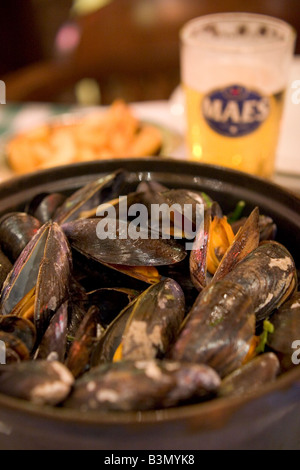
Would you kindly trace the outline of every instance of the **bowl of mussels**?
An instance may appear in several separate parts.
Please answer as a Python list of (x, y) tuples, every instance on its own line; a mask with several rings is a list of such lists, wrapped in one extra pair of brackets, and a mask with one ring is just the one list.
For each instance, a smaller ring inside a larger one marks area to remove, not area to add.
[(0, 279), (1, 287), (0, 322), (0, 449), (234, 449), (238, 448), (277, 449), (300, 448), (300, 317), (300, 298), (297, 273), (300, 263), (300, 199), (270, 182), (224, 168), (185, 162), (149, 158), (82, 163), (43, 171), (5, 182), (0, 187)]

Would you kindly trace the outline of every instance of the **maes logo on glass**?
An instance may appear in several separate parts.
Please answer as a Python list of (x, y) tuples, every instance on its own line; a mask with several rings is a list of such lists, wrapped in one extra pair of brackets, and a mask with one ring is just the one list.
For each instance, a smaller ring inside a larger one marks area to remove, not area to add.
[(212, 129), (223, 136), (234, 137), (240, 137), (252, 133), (265, 121), (269, 114), (270, 110), (270, 105), (269, 98), (265, 97), (254, 91), (238, 85), (233, 85), (223, 89), (215, 90), (204, 97), (202, 104), (202, 110), (205, 120)]

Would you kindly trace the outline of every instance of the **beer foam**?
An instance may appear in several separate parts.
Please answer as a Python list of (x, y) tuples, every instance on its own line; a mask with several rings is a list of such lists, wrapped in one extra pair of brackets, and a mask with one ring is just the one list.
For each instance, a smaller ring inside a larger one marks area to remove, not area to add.
[(181, 62), (182, 80), (184, 84), (201, 93), (206, 93), (216, 89), (234, 85), (239, 85), (262, 93), (269, 96), (280, 92), (286, 87), (291, 60), (295, 35), (291, 26), (281, 20), (260, 15), (234, 12), (208, 15), (192, 20), (185, 25), (181, 32)]
[(182, 83), (202, 93), (206, 93), (215, 89), (222, 88), (236, 84), (251, 89), (256, 90), (267, 96), (275, 94), (281, 91), (286, 87), (288, 66), (279, 74), (276, 67), (268, 66), (263, 66), (253, 63), (251, 64), (247, 63), (247, 58), (242, 58), (239, 62), (236, 56), (235, 63), (228, 61), (224, 58), (219, 61), (212, 62), (202, 57), (197, 59), (195, 51), (189, 51), (182, 56)]

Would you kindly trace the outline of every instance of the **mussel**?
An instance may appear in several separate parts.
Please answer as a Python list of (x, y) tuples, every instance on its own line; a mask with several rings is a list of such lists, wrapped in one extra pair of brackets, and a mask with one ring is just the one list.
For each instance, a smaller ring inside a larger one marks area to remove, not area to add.
[(122, 338), (126, 324), (130, 317), (137, 299), (136, 297), (133, 301), (128, 304), (110, 324), (105, 331), (102, 336), (98, 340), (92, 355), (91, 365), (95, 367), (101, 363), (112, 362), (117, 350), (120, 346)]
[(165, 267), (160, 267), (160, 273), (162, 276), (162, 278), (170, 278), (174, 280), (179, 284), (183, 291), (185, 298), (185, 304), (186, 314), (190, 311), (196, 299), (200, 292), (195, 288), (190, 275), (189, 266), (189, 256), (181, 262)]
[(170, 346), (174, 341), (184, 317), (185, 309), (184, 295), (180, 286), (173, 279), (167, 279), (150, 287), (130, 303), (109, 326), (97, 345), (93, 363), (95, 365), (103, 362), (110, 361), (163, 358)]
[[(259, 226), (260, 241), (271, 240), (275, 240), (276, 235), (277, 231), (277, 227), (272, 218), (265, 215), (259, 215), (258, 228)], [(236, 234), (241, 227), (243, 226), (246, 221), (246, 217), (242, 217), (242, 218), (232, 223), (232, 228), (234, 233)]]
[(236, 234), (231, 244), (221, 260), (214, 274), (213, 281), (214, 282), (223, 278), (251, 252), (258, 247), (259, 241), (259, 229), (258, 225), (259, 217), (259, 209), (256, 207), (245, 221), (245, 222)]
[(0, 241), (3, 251), (12, 263), (15, 262), (25, 247), (37, 232), (41, 225), (41, 224), (36, 218), (26, 213), (15, 212), (9, 213), (1, 217), (0, 222)]
[(155, 409), (174, 406), (195, 399), (199, 400), (215, 395), (220, 384), (220, 379), (216, 372), (204, 365), (192, 364), (183, 364), (171, 361), (149, 360), (151, 361), (126, 361), (113, 364), (104, 364), (92, 370), (76, 381), (73, 392), (64, 404), (65, 407), (78, 409), (82, 411), (95, 410), (108, 411), (112, 410), (125, 411), (135, 411)]
[(200, 291), (207, 285), (207, 269), (213, 276), (213, 282), (221, 279), (228, 273), (244, 258), (259, 245), (259, 230), (258, 225), (259, 211), (256, 207), (234, 237), (230, 224), (224, 216), (221, 220), (218, 216), (212, 217), (211, 211), (206, 210), (204, 217), (204, 225), (197, 234), (190, 256), (190, 266), (191, 278), (196, 288)]
[(178, 338), (171, 350), (169, 355), (173, 360), (206, 364), (213, 368), (223, 377), (229, 374), (241, 365), (249, 350), (251, 341), (255, 332), (255, 318), (253, 306), (250, 296), (246, 295), (241, 287), (237, 284), (223, 280), (215, 283), (205, 289), (198, 297), (191, 311), (186, 318), (183, 324)]
[(90, 369), (91, 365), (91, 360), (96, 345), (104, 330), (99, 320), (99, 311), (97, 307), (93, 306), (88, 311), (84, 317), (77, 331), (67, 356), (66, 365), (76, 379), (78, 377)]
[[(69, 295), (67, 303), (67, 321), (66, 344), (66, 353), (68, 352), (73, 341), (75, 337), (79, 327), (85, 315), (88, 308), (88, 296), (83, 286), (71, 276), (69, 284)], [(74, 266), (73, 269), (74, 272)]]
[(1, 364), (10, 364), (16, 362), (27, 361), (30, 357), (29, 351), (25, 343), (18, 337), (10, 333), (0, 331), (1, 360)]
[(271, 316), (269, 320), (272, 324), (274, 328), (274, 332), (269, 334), (268, 337), (267, 344), (273, 351), (277, 353), (280, 359), (282, 369), (286, 370), (298, 364), (297, 357), (293, 364), (293, 358), (296, 354), (295, 349), (300, 348), (300, 294), (298, 291), (290, 300), (285, 303)]
[(168, 191), (168, 188), (154, 180), (150, 180), (148, 181), (141, 181), (138, 185), (136, 189), (137, 194), (138, 193), (143, 193), (156, 194), (161, 192)]
[(244, 396), (252, 393), (259, 389), (262, 386), (275, 380), (280, 371), (279, 361), (275, 354), (271, 353), (266, 353), (259, 356), (240, 368), (233, 372), (222, 381), (218, 394), (220, 397), (233, 396)]
[(121, 348), (118, 359), (127, 360), (144, 360), (163, 357), (176, 337), (184, 317), (185, 309), (185, 305), (184, 296), (181, 288), (173, 279), (167, 279), (150, 287), (142, 294), (137, 299), (125, 327), (120, 344)]
[(33, 216), (41, 222), (41, 224), (44, 224), (51, 220), (57, 210), (64, 202), (67, 197), (60, 193), (42, 193), (35, 196), (28, 206), (26, 210), (27, 213)]
[(272, 311), (280, 306), (293, 293), (297, 286), (297, 275), (294, 261), (288, 250), (282, 245), (272, 240), (267, 242), (262, 242), (258, 248), (254, 250), (245, 258), (230, 272), (223, 278), (240, 286), (241, 286), (245, 293), (251, 297), (258, 322), (267, 318)]
[(71, 256), (69, 246), (64, 234), (60, 228), (56, 223), (48, 223), (42, 227), (27, 245), (18, 259), (4, 284), (1, 297), (1, 312), (4, 316), (9, 314), (19, 316), (33, 320), (37, 329), (39, 335), (43, 334), (52, 316), (68, 295), (69, 279), (71, 267)]
[(61, 305), (51, 319), (48, 327), (41, 341), (36, 354), (36, 359), (54, 360), (64, 362), (65, 352), (66, 352), (67, 334), (68, 312), (68, 301), (67, 301)]
[(155, 267), (143, 266), (137, 267), (117, 265), (105, 265), (85, 256), (74, 249), (72, 252), (73, 258), (73, 275), (77, 282), (89, 293), (104, 288), (122, 288), (120, 289), (127, 288), (142, 291), (149, 285), (161, 281), (161, 275)]
[(127, 288), (117, 288), (103, 288), (92, 291), (88, 293), (88, 304), (91, 306), (97, 306), (99, 310), (99, 316), (101, 323), (106, 328), (128, 304), (142, 292), (136, 290)]
[(125, 172), (121, 170), (117, 171), (117, 172), (101, 177), (96, 180), (89, 183), (78, 190), (65, 200), (63, 204), (57, 209), (52, 219), (59, 224), (61, 224), (80, 218), (81, 212), (96, 207), (102, 203), (115, 197), (119, 192), (120, 188), (124, 182), (125, 176)]
[(101, 237), (106, 233), (101, 231), (102, 227), (109, 226), (111, 222), (115, 228), (116, 221), (112, 219), (107, 219), (104, 225), (99, 226), (99, 219), (84, 219), (68, 223), (63, 225), (63, 229), (71, 244), (75, 249), (89, 257), (107, 265), (144, 266), (157, 266), (173, 264), (184, 259), (186, 255), (185, 250), (173, 240), (166, 240), (161, 238), (155, 239), (151, 239), (148, 231), (141, 229), (140, 236), (136, 239), (130, 237), (130, 224), (126, 223), (120, 227), (116, 227), (115, 232), (115, 236)]
[[(135, 210), (140, 211), (142, 206), (143, 212), (141, 218), (143, 227), (150, 226), (151, 230), (161, 234), (162, 238), (181, 238), (193, 239), (197, 226), (201, 224), (204, 210), (207, 206), (207, 202), (200, 193), (182, 189), (166, 190), (162, 192), (157, 192), (151, 187), (146, 187), (144, 192), (134, 192), (103, 204), (95, 210), (85, 213), (85, 216), (93, 217), (100, 216), (104, 217), (106, 211), (113, 209), (113, 214), (125, 221), (136, 215)], [(112, 218), (109, 212), (108, 218)]]
[(27, 400), (39, 405), (56, 405), (66, 399), (71, 390), (74, 380), (72, 375), (64, 365), (56, 361), (51, 362), (47, 361), (26, 361), (24, 362), (0, 366), (0, 392), (10, 396)]
[(160, 229), (165, 236), (167, 233), (172, 235), (175, 239), (178, 238), (180, 239), (185, 238), (191, 240), (195, 237), (195, 232), (198, 226), (201, 226), (204, 217), (204, 213), (208, 206), (208, 204), (212, 204), (211, 200), (207, 201), (201, 193), (184, 189), (171, 189), (163, 192), (156, 196), (154, 201), (152, 196), (151, 204), (157, 203), (159, 208), (162, 212), (163, 217), (164, 211), (167, 216), (166, 222), (162, 219), (160, 222), (161, 226)]
[(207, 261), (208, 246), (209, 234), (211, 222), (211, 215), (210, 211), (206, 210), (204, 216), (203, 227), (197, 232), (190, 256), (190, 271), (191, 279), (195, 287), (200, 291), (206, 286), (207, 266)]
[(0, 249), (0, 289), (1, 291), (4, 282), (12, 268), (12, 264), (9, 259), (5, 256), (3, 252)]
[[(100, 227), (98, 225), (103, 223), (96, 218), (79, 220), (63, 225), (63, 229), (73, 248), (90, 259), (95, 260), (104, 265), (121, 272), (127, 275), (149, 283), (154, 283), (160, 281), (160, 276), (156, 268), (158, 266), (168, 265), (176, 263), (184, 259), (187, 254), (184, 248), (173, 240), (158, 238), (152, 239), (147, 229), (141, 228), (137, 238), (129, 236), (130, 230), (130, 223), (125, 222), (120, 226), (116, 228), (116, 221), (112, 219), (106, 219), (105, 224)], [(109, 228), (111, 223), (116, 229), (115, 235), (109, 236), (104, 238), (105, 230), (101, 230), (107, 223)]]
[(0, 333), (7, 333), (14, 336), (18, 339), (26, 346), (29, 353), (33, 351), (35, 344), (37, 335), (35, 326), (33, 324), (30, 320), (10, 315), (0, 316)]

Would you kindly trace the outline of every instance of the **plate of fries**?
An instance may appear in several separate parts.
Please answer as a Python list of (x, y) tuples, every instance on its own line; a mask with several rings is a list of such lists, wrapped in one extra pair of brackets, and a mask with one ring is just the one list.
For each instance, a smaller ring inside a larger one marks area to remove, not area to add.
[(170, 156), (176, 147), (180, 146), (183, 140), (182, 136), (176, 132), (158, 124), (139, 119), (133, 112), (130, 106), (121, 100), (117, 100), (107, 109), (94, 111), (65, 114), (54, 118), (30, 130), (11, 136), (5, 140), (3, 150), (9, 170), (14, 174), (22, 174), (43, 169), (79, 162), (107, 159), (150, 156)]

